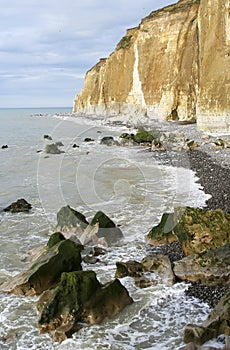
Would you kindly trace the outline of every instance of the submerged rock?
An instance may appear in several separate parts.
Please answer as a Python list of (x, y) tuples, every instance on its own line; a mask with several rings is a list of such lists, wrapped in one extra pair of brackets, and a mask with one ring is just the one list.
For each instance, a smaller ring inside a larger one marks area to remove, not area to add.
[(44, 137), (43, 138), (48, 140), (52, 140), (52, 137), (50, 135), (46, 134), (42, 136)]
[(42, 295), (38, 302), (39, 318), (38, 325), (41, 332), (49, 332), (53, 335), (55, 340), (60, 341), (64, 340), (82, 327), (101, 323), (106, 317), (110, 318), (113, 317), (125, 307), (133, 302), (124, 286), (116, 278), (114, 281), (103, 286), (97, 279), (94, 271), (78, 271), (77, 272), (63, 273), (61, 278), (61, 282), (53, 292)]
[(202, 253), (207, 251), (224, 245), (230, 242), (230, 238), (229, 234), (230, 230), (230, 214), (225, 212), (220, 209), (212, 210), (206, 210), (198, 208), (192, 208), (188, 207), (186, 208), (176, 208), (174, 214), (170, 213), (162, 216), (161, 222), (148, 233), (147, 238), (148, 243), (154, 245), (169, 243), (177, 240), (181, 243), (182, 249), (185, 255), (189, 255), (195, 253)]
[(115, 139), (114, 141), (114, 138), (110, 136), (106, 136), (102, 138), (100, 142), (102, 144), (109, 146), (118, 145), (118, 143)]
[(50, 144), (46, 145), (45, 150), (46, 153), (51, 154), (60, 154), (65, 152), (63, 151), (61, 151), (58, 147), (56, 143), (52, 143), (54, 144)]
[[(160, 254), (155, 254), (146, 257), (140, 262), (130, 260), (126, 262), (116, 262), (116, 270), (115, 277), (122, 278), (127, 276), (134, 277), (136, 285), (142, 288), (148, 287), (156, 284), (160, 281), (161, 283), (172, 284), (175, 282), (175, 276), (172, 269), (171, 263), (168, 257), (164, 255)], [(153, 276), (149, 276), (151, 272), (155, 272), (158, 274)]]
[(23, 199), (19, 199), (15, 202), (14, 202), (4, 209), (3, 210), (3, 211), (8, 212), (14, 213), (23, 212), (29, 212), (32, 207), (32, 205), (26, 201), (26, 200), (22, 198)]
[(1, 291), (10, 293), (30, 295), (39, 295), (44, 291), (56, 287), (60, 280), (62, 272), (66, 272), (80, 270), (82, 269), (81, 264), (81, 253), (82, 247), (69, 240), (63, 240), (49, 248), (47, 246), (41, 253), (37, 260), (32, 263), (25, 271), (14, 277), (10, 281), (3, 284), (0, 289)]
[(197, 254), (193, 254), (179, 261), (175, 262), (174, 271), (175, 274), (179, 279), (194, 282), (200, 282), (206, 285), (230, 285), (230, 243), (218, 248), (209, 250), (208, 252)]
[(202, 344), (211, 339), (216, 338), (220, 335), (223, 334), (230, 337), (230, 291), (225, 294), (225, 295), (220, 301), (210, 314), (209, 314), (207, 318), (200, 326), (192, 324), (187, 325), (184, 331), (184, 342), (187, 343), (192, 342), (199, 345)]

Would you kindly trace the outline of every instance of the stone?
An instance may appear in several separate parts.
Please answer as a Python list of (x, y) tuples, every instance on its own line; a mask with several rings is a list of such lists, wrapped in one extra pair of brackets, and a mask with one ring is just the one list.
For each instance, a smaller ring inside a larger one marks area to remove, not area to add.
[(63, 147), (64, 145), (61, 141), (57, 141), (56, 143), (55, 141), (55, 145), (58, 147)]
[(67, 206), (63, 207), (58, 211), (57, 216), (57, 223), (56, 230), (61, 232), (63, 233), (65, 237), (70, 238), (72, 234), (73, 235), (81, 235), (86, 228), (89, 224), (84, 215), (67, 205)]
[(98, 211), (93, 218), (90, 224), (91, 227), (96, 226), (97, 230), (96, 237), (105, 239), (106, 243), (110, 245), (117, 242), (119, 240), (123, 238), (123, 236), (122, 232), (119, 227), (117, 227), (113, 221), (104, 213), (102, 211)]
[(97, 279), (94, 271), (76, 271), (75, 272), (63, 273), (59, 284), (52, 293), (47, 293), (41, 297), (37, 304), (39, 315), (38, 325), (41, 333), (49, 332), (54, 336), (54, 340), (58, 341), (62, 341), (70, 336), (84, 326), (88, 326), (101, 323), (106, 318), (112, 318), (125, 307), (133, 302), (127, 291), (117, 279), (105, 285), (101, 285)]
[(19, 199), (15, 202), (14, 202), (7, 207), (3, 209), (3, 211), (8, 212), (14, 213), (25, 212), (29, 212), (31, 208), (32, 210), (32, 205), (26, 201), (26, 200), (22, 198), (23, 199)]
[(73, 148), (79, 148), (79, 144), (78, 146), (75, 142), (72, 147)]
[(1, 149), (8, 149), (8, 145), (3, 145), (2, 144)]
[(209, 250), (206, 252), (198, 254), (193, 254), (182, 259), (182, 260), (174, 262), (174, 272), (177, 278), (188, 281), (195, 282), (200, 282), (205, 285), (209, 285), (213, 286), (218, 285), (230, 285), (230, 243), (225, 245), (218, 248)]
[(230, 291), (225, 294), (225, 295), (211, 312), (206, 319), (200, 326), (192, 324), (187, 325), (184, 331), (184, 343), (194, 342), (196, 344), (200, 345), (211, 339), (216, 338), (221, 334), (225, 334), (226, 336), (230, 336)]
[(212, 210), (206, 210), (198, 208), (189, 208), (191, 207), (184, 208), (183, 207), (174, 209), (174, 213), (164, 214), (159, 224), (151, 229), (147, 236), (148, 243), (152, 245), (165, 244), (174, 241), (179, 241), (181, 245), (184, 254), (187, 255), (198, 253), (203, 253), (207, 251), (224, 245), (230, 242), (229, 231), (230, 233), (230, 214), (225, 212), (220, 209)]
[(166, 284), (171, 285), (175, 283), (175, 276), (173, 272), (172, 267), (170, 260), (167, 255), (159, 254), (153, 254), (155, 255), (148, 256), (144, 258), (141, 262), (142, 266), (144, 267), (145, 271), (150, 271), (148, 272), (156, 271), (161, 279), (162, 282)]
[(60, 280), (62, 272), (67, 272), (81, 270), (81, 253), (82, 247), (69, 240), (61, 240), (60, 242), (50, 248), (46, 247), (46, 248), (31, 265), (29, 265), (27, 269), (14, 277), (8, 282), (3, 283), (0, 288), (1, 291), (10, 293), (30, 295), (39, 295), (44, 291), (56, 287)]
[(43, 134), (43, 138), (48, 140), (52, 140), (52, 137), (49, 135), (45, 134), (44, 136)]
[(229, 133), (230, 129), (229, 101), (230, 91), (229, 82), (230, 78), (229, 31), (230, 22), (229, 9), (229, 0), (198, 0), (184, 0), (152, 12), (140, 22), (139, 26), (127, 30), (126, 34), (119, 42), (115, 49), (107, 58), (103, 58), (86, 73), (84, 85), (80, 93), (75, 96), (73, 109), (74, 113), (96, 115), (108, 118), (120, 116), (132, 125), (140, 125), (158, 119), (170, 120), (172, 122), (192, 122), (197, 121), (198, 128), (205, 131)]
[(47, 144), (45, 147), (45, 152), (49, 154), (60, 154), (65, 152), (63, 151), (61, 151), (55, 143), (51, 144)]
[(114, 141), (114, 138), (110, 136), (106, 136), (102, 138), (100, 142), (100, 143), (105, 145), (110, 146), (118, 145), (118, 143), (115, 139)]
[(93, 139), (88, 137), (84, 139), (84, 142), (91, 142), (96, 140)]
[(126, 262), (116, 262), (116, 270), (115, 277), (118, 278), (122, 278), (127, 276), (134, 277), (140, 277), (143, 275), (144, 269), (143, 265), (141, 263), (131, 260), (130, 260)]
[(51, 235), (47, 244), (47, 247), (50, 248), (57, 244), (58, 243), (64, 240), (65, 240), (65, 238), (62, 233), (58, 232), (56, 232)]

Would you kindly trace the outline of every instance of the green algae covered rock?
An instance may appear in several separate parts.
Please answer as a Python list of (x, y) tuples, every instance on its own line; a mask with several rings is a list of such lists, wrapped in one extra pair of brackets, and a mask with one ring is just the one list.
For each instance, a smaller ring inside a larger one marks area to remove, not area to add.
[(39, 312), (39, 318), (38, 325), (41, 332), (49, 332), (53, 334), (55, 340), (62, 341), (84, 326), (101, 323), (107, 317), (113, 317), (125, 307), (133, 302), (127, 291), (117, 279), (112, 282), (103, 286), (97, 280), (95, 272), (91, 271), (76, 271), (78, 272), (62, 273), (61, 282), (53, 292), (42, 295), (37, 305)]
[(64, 240), (65, 240), (65, 238), (62, 233), (58, 232), (56, 232), (51, 235), (47, 244), (47, 247), (50, 248), (57, 244), (58, 243)]
[(193, 254), (184, 258), (182, 260), (174, 262), (174, 272), (178, 279), (194, 282), (200, 282), (205, 285), (230, 285), (230, 245), (229, 243), (225, 245), (215, 249), (211, 249), (206, 252), (198, 254)]
[(50, 248), (46, 247), (41, 254), (25, 271), (14, 277), (8, 282), (1, 285), (1, 291), (12, 293), (30, 295), (39, 295), (44, 291), (56, 287), (60, 280), (61, 274), (65, 272), (80, 270), (82, 269), (81, 264), (81, 254), (82, 246), (76, 244), (70, 240), (63, 240)]
[(181, 243), (182, 249), (185, 255), (188, 255), (196, 253), (202, 253), (207, 251), (224, 245), (230, 242), (230, 238), (229, 234), (230, 230), (230, 214), (225, 212), (220, 209), (212, 210), (206, 210), (198, 208), (192, 208), (188, 207), (186, 208), (176, 208), (173, 214), (164, 214), (162, 217), (161, 222), (148, 233), (147, 238), (148, 243), (153, 245), (164, 244), (177, 240)]
[(122, 231), (115, 224), (108, 216), (101, 211), (98, 211), (93, 218), (90, 224), (91, 227), (96, 226), (98, 227), (98, 229), (96, 233), (95, 233), (98, 238), (102, 238), (103, 237), (105, 241), (108, 245), (110, 245), (116, 242), (123, 237)]
[(207, 318), (200, 326), (192, 324), (187, 325), (184, 331), (184, 342), (187, 343), (192, 342), (196, 344), (200, 345), (211, 339), (216, 338), (221, 334), (225, 334), (226, 336), (230, 336), (230, 291), (225, 294), (217, 305), (208, 316)]

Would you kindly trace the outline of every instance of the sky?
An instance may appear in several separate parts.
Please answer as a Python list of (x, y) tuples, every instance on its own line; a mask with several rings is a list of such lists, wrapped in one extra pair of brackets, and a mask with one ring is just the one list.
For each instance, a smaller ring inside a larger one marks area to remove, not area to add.
[(83, 86), (85, 73), (103, 57), (108, 57), (125, 34), (127, 29), (137, 26), (143, 18), (155, 10), (176, 2), (168, 0), (19, 0), (0, 0), (0, 108), (11, 107), (72, 107), (75, 94), (79, 93)]

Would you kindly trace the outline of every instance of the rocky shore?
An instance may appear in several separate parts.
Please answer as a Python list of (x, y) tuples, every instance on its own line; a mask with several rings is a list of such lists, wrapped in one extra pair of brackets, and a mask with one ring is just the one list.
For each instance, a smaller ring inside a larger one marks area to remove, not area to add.
[[(216, 146), (217, 140), (225, 140), (225, 142), (230, 142), (230, 135), (209, 135), (197, 130), (196, 124), (188, 124), (184, 125), (176, 123), (162, 122), (157, 122), (152, 126), (156, 129), (166, 133), (173, 133), (178, 134), (183, 133), (187, 139), (192, 140), (198, 144), (196, 148), (187, 151), (183, 150), (174, 150), (154, 152), (153, 157), (160, 163), (165, 165), (178, 166), (189, 168), (194, 171), (199, 179), (198, 181), (202, 187), (204, 192), (211, 195), (211, 198), (206, 201), (206, 209), (222, 209), (230, 214), (230, 183), (229, 179), (230, 173), (230, 148), (220, 147)], [(222, 286), (205, 286), (197, 282), (190, 283), (187, 291), (187, 295), (195, 297), (206, 303), (212, 308), (216, 306), (222, 297), (230, 287)], [(164, 245), (157, 248), (160, 253), (168, 255), (171, 261), (174, 262), (181, 259), (183, 255), (180, 244), (175, 242)]]

